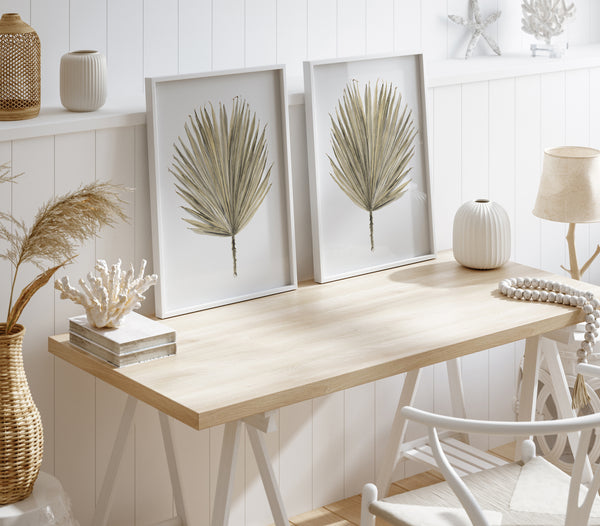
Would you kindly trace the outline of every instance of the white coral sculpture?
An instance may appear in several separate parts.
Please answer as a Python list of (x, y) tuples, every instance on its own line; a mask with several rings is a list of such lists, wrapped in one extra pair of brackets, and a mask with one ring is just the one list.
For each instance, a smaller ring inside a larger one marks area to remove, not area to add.
[(65, 276), (60, 280), (55, 281), (55, 288), (61, 292), (60, 298), (70, 300), (83, 306), (86, 312), (88, 322), (93, 326), (98, 328), (109, 327), (114, 328), (119, 327), (123, 318), (132, 311), (140, 307), (142, 302), (145, 298), (142, 294), (150, 287), (156, 284), (159, 277), (155, 274), (144, 276), (146, 260), (142, 260), (139, 272), (136, 278), (132, 263), (128, 271), (121, 271), (121, 259), (109, 268), (105, 260), (97, 260), (95, 268), (99, 276), (88, 273), (86, 282), (82, 277), (79, 281), (82, 291), (77, 290), (70, 285), (69, 278)]
[(575, 14), (575, 6), (573, 3), (569, 6), (566, 5), (565, 0), (523, 0), (522, 7), (523, 16), (522, 21), (522, 30), (526, 33), (533, 35), (539, 40), (544, 40), (549, 46), (552, 38), (561, 34), (564, 30), (564, 22)]

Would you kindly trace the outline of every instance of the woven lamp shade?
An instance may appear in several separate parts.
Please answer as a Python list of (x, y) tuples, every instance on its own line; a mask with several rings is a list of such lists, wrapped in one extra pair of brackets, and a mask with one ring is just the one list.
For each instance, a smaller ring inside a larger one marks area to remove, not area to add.
[(0, 119), (5, 121), (29, 119), (37, 116), (40, 110), (41, 82), (41, 61), (40, 40), (34, 29), (21, 20), (20, 16), (15, 13), (4, 13), (0, 20)]
[(584, 223), (600, 221), (600, 151), (592, 148), (572, 146), (545, 149), (544, 156), (543, 169), (533, 214), (543, 219), (566, 223)]

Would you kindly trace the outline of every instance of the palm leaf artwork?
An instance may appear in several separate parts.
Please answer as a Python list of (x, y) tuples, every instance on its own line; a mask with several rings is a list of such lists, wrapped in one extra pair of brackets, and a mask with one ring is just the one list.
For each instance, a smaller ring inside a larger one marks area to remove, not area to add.
[(402, 108), (402, 96), (391, 83), (378, 82), (373, 91), (370, 83), (366, 84), (362, 97), (356, 80), (346, 86), (335, 110), (335, 116), (330, 114), (333, 157), (328, 156), (332, 170), (330, 174), (337, 184), (355, 205), (369, 212), (369, 227), (371, 252), (375, 248), (374, 235), (373, 212), (399, 199), (406, 191), (411, 180), (407, 177), (411, 169), (408, 165), (414, 155), (416, 131), (413, 123), (412, 114), (406, 107)]
[(218, 115), (211, 103), (191, 115), (185, 125), (186, 141), (179, 136), (178, 144), (174, 144), (175, 151), (173, 163), (169, 171), (177, 178), (176, 189), (187, 205), (182, 207), (190, 216), (182, 219), (189, 224), (192, 231), (206, 235), (230, 237), (233, 263), (233, 275), (237, 277), (237, 260), (236, 237), (250, 221), (260, 207), (271, 187), (269, 182), (272, 164), (267, 167), (267, 153), (266, 126), (261, 128), (260, 122), (250, 108), (247, 102), (235, 97), (229, 117), (224, 104), (219, 103)]

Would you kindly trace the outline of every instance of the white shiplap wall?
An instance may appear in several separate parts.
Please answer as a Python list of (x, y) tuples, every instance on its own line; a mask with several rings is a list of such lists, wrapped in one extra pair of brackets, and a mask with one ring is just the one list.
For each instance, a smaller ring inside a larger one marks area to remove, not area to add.
[[(69, 49), (98, 48), (108, 56), (111, 96), (141, 93), (144, 76), (286, 62), (292, 87), (300, 88), (301, 63), (304, 59), (423, 49), (429, 58), (441, 59), (463, 55), (464, 34), (446, 20), (447, 13), (465, 14), (467, 0), (52, 0), (0, 0), (0, 11), (17, 11), (37, 29), (43, 42), (43, 91), (46, 104), (58, 100), (58, 58)], [(563, 225), (539, 221), (530, 212), (537, 188), (543, 147), (565, 143), (600, 146), (600, 104), (592, 94), (600, 91), (600, 68), (570, 71), (428, 88), (435, 224), (438, 249), (450, 248), (452, 218), (457, 207), (468, 198), (489, 197), (500, 202), (510, 213), (513, 229), (513, 253), (516, 260), (557, 272), (566, 259)], [(294, 514), (358, 493), (364, 482), (373, 478), (402, 384), (399, 376), (279, 410), (279, 431), (268, 436), (268, 444), (289, 513)], [(41, 202), (93, 179), (112, 179), (136, 190), (128, 195), (130, 223), (102, 233), (102, 238), (85, 246), (68, 272), (73, 277), (84, 276), (97, 257), (137, 262), (151, 254), (146, 137), (144, 125), (0, 142), (0, 161), (11, 160), (14, 172), (26, 172), (17, 185), (0, 188), (0, 209), (30, 220)], [(58, 299), (48, 286), (33, 301), (22, 319), (27, 328), (25, 362), (33, 393), (43, 415), (46, 439), (44, 470), (56, 473), (69, 493), (81, 526), (89, 525), (125, 397), (120, 392), (47, 354), (46, 336), (67, 330), (66, 318), (79, 312), (76, 306)], [(155, 410), (139, 407), (120, 470), (110, 526), (147, 524), (172, 516), (173, 507)], [(470, 415), (510, 419), (521, 343), (467, 357), (462, 364)], [(174, 422), (176, 444), (191, 525), (207, 526), (215, 489), (222, 427), (196, 432)], [(304, 106), (290, 106), (291, 147), (300, 278), (309, 278), (311, 256), (308, 202)], [(262, 526), (272, 522), (248, 443), (241, 445), (230, 525)], [(494, 30), (504, 51), (520, 51), (530, 42), (520, 31), (518, 2), (514, 0), (480, 0), (484, 12), (500, 7), (504, 14)], [(425, 370), (417, 402), (420, 407), (448, 411), (445, 365), (438, 365)], [(579, 17), (568, 30), (571, 43), (600, 42), (600, 5), (592, 0), (579, 0)], [(582, 260), (600, 238), (600, 226), (578, 226), (578, 243)], [(5, 317), (10, 268), (0, 260), (0, 317)], [(589, 270), (588, 280), (600, 284), (600, 264)], [(152, 311), (152, 298), (143, 307)]]

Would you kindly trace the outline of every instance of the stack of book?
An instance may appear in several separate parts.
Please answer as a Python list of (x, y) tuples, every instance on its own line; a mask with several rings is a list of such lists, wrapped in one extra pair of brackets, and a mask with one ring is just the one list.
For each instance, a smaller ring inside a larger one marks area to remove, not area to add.
[(124, 317), (119, 328), (96, 328), (89, 324), (85, 315), (80, 316), (69, 319), (69, 339), (72, 344), (83, 350), (119, 367), (175, 354), (176, 350), (176, 334), (174, 330), (161, 323), (150, 319), (136, 313), (132, 312)]

